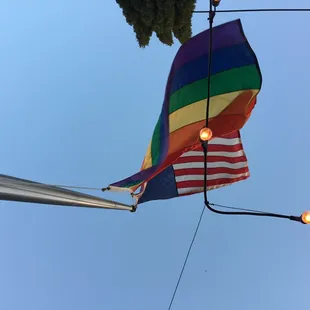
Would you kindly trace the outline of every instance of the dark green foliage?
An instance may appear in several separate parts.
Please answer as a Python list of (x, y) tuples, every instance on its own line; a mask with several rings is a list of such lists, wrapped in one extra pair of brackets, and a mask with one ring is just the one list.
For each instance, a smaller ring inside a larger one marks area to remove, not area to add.
[(173, 32), (175, 36), (182, 44), (192, 37), (192, 24), (191, 22), (192, 18), (192, 13), (195, 8), (196, 0), (177, 0), (175, 3), (175, 21), (173, 29)]
[(135, 10), (131, 4), (131, 1), (129, 0), (115, 0), (122, 9), (124, 17), (125, 15), (126, 20), (129, 25), (134, 25), (137, 21), (138, 20), (140, 15), (138, 11)]
[(152, 34), (152, 30), (151, 27), (147, 27), (142, 21), (140, 18), (133, 26), (134, 31), (136, 35), (137, 40), (140, 47), (142, 48), (146, 47), (149, 43)]
[[(157, 32), (155, 28), (154, 27), (154, 32), (155, 30), (157, 36), (161, 42), (170, 46), (173, 44), (173, 36), (172, 29), (174, 24), (175, 12), (174, 4), (175, 0), (157, 0), (157, 3), (160, 2), (161, 18), (159, 23), (158, 21), (160, 31)], [(157, 9), (159, 12), (159, 6), (158, 4)]]
[(182, 44), (192, 37), (192, 26), (191, 22), (192, 18), (192, 12), (195, 8), (196, 0), (115, 0), (121, 8), (128, 24), (132, 26), (136, 35), (136, 37), (140, 47), (144, 47), (148, 45), (153, 32), (155, 32), (160, 41), (164, 44), (171, 46), (173, 43), (173, 34)]

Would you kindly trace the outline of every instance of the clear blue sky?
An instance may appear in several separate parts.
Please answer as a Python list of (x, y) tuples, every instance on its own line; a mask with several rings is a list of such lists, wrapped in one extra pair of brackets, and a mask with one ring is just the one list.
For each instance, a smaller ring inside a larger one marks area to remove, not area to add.
[[(1, 151), (0, 172), (6, 174), (48, 183), (101, 187), (130, 175), (139, 169), (161, 107), (167, 75), (179, 44), (169, 48), (153, 39), (150, 47), (143, 50), (138, 48), (132, 29), (126, 23), (120, 9), (114, 0), (45, 0), (2, 0), (0, 4), (0, 97), (1, 111), (0, 134)], [(0, 309), (9, 310), (104, 310), (155, 310), (167, 308), (203, 203), (202, 194), (166, 201), (152, 202), (141, 206), (137, 213), (58, 207), (0, 202)], [(309, 13), (259, 13), (255, 14), (217, 14), (216, 24), (241, 17), (246, 34), (258, 57), (263, 75), (263, 86), (254, 114), (241, 132), (252, 175), (249, 180), (210, 193), (210, 200), (217, 203), (299, 215), (304, 209), (309, 209), (309, 132), (308, 71), (310, 67), (309, 48)], [(172, 309), (260, 310), (265, 309), (306, 309), (308, 305), (309, 284), (308, 279), (310, 227), (282, 220), (236, 217), (223, 217), (206, 212)], [(251, 7), (288, 7), (292, 5), (307, 6), (309, 1), (251, 0)], [(222, 0), (221, 9), (248, 8), (248, 0)], [(194, 17), (194, 34), (208, 28), (206, 16), (198, 15)], [(110, 194), (103, 197), (129, 201), (125, 194)], [(196, 9), (208, 9), (207, 1), (199, 0)]]

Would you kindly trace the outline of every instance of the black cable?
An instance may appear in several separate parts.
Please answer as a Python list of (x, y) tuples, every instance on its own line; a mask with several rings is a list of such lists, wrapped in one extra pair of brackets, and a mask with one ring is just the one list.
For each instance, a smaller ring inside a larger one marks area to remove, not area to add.
[[(267, 9), (240, 9), (222, 10), (217, 10), (218, 13), (234, 13), (253, 12), (310, 12), (310, 8), (286, 8), (288, 9), (282, 8), (284, 9), (278, 8), (269, 8), (271, 9), (265, 8)], [(200, 14), (209, 14), (211, 10), (210, 11), (206, 10), (196, 10), (198, 11), (193, 11), (193, 13)]]
[(210, 95), (211, 84), (212, 64), (212, 53), (213, 33), (213, 22), (215, 14), (215, 10), (212, 10), (212, 1), (210, 1), (210, 6), (209, 23), (209, 46), (208, 65), (208, 74), (207, 76), (208, 80), (207, 89), (208, 97), (207, 95), (206, 114), (206, 127), (208, 128), (209, 119), (209, 115)]
[(272, 213), (254, 212), (248, 212), (242, 211), (236, 212), (222, 211), (212, 208), (210, 203), (206, 201), (206, 205), (209, 210), (215, 213), (221, 214), (224, 215), (249, 215), (258, 216), (273, 217), (280, 218), (291, 219), (291, 216), (287, 215), (277, 214)]
[(192, 247), (196, 237), (198, 231), (202, 220), (205, 209), (206, 209), (205, 206), (203, 206), (198, 223), (195, 230), (192, 240), (190, 245), (181, 271), (175, 288), (173, 295), (171, 299), (170, 304), (168, 310), (170, 310), (173, 304), (175, 297), (176, 294), (182, 277), (188, 260)]
[[(204, 153), (204, 202), (206, 207), (211, 211), (218, 214), (225, 215), (242, 215), (267, 217), (271, 217), (288, 219), (301, 222), (301, 217), (271, 213), (260, 212), (252, 211), (236, 211), (238, 212), (221, 211), (213, 208), (211, 203), (209, 203), (207, 195), (208, 190), (207, 183), (207, 164), (208, 144), (208, 140), (202, 142), (202, 146)], [(216, 8), (213, 9), (212, 0), (210, 0), (210, 7), (208, 12), (209, 14), (209, 38), (208, 73), (208, 82), (207, 89), (208, 93), (206, 111), (206, 127), (208, 128), (209, 123), (209, 119), (210, 93), (211, 85), (212, 63), (212, 57), (213, 29), (213, 20), (216, 12)], [(212, 205), (215, 206), (215, 204)]]
[[(208, 128), (209, 124), (209, 115), (211, 91), (211, 86), (212, 64), (212, 58), (213, 36), (213, 21), (215, 16), (216, 10), (216, 8), (213, 9), (212, 0), (210, 0), (209, 3), (210, 8), (209, 13), (209, 44), (208, 65), (208, 75), (207, 94), (206, 115), (206, 128)], [(204, 153), (204, 198), (205, 202), (208, 202), (207, 195), (207, 162), (208, 144), (208, 140), (202, 142), (202, 146)]]
[(243, 208), (229, 206), (218, 204), (213, 203), (209, 203), (209, 205), (213, 206), (217, 206), (217, 207), (229, 209), (241, 211), (246, 211), (260, 213), (269, 213), (267, 212), (266, 212), (258, 210)]
[[(212, 203), (205, 204), (209, 210), (216, 213), (226, 215), (250, 215), (255, 216), (270, 217), (288, 219), (294, 221), (300, 222), (304, 224), (305, 224), (302, 219), (301, 216), (296, 216), (280, 214), (267, 212), (256, 210), (251, 209), (239, 208)], [(222, 208), (231, 209), (236, 210), (247, 211), (249, 212), (226, 212), (215, 209), (210, 206), (216, 206)]]

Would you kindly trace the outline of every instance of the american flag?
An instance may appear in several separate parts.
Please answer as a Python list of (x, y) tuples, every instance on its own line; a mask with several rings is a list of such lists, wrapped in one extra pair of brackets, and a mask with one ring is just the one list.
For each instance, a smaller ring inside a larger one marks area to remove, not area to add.
[[(243, 147), (239, 130), (232, 133), (221, 138), (215, 138), (209, 142), (207, 161), (207, 180), (208, 190), (210, 190), (224, 186), (230, 185), (232, 183), (243, 180), (248, 178), (250, 174), (249, 171), (247, 159), (243, 149)], [(202, 149), (200, 146), (198, 149), (184, 153), (177, 161), (173, 163), (173, 168), (175, 176), (176, 187), (179, 195), (187, 195), (202, 192), (204, 183), (204, 154)]]
[[(142, 203), (153, 200), (169, 199), (171, 198), (203, 192), (204, 188), (204, 155), (201, 145), (199, 148), (186, 152), (180, 157), (176, 161), (147, 182), (143, 184), (140, 193), (134, 195), (138, 202)], [(244, 152), (239, 131), (237, 131), (220, 138), (215, 138), (209, 142), (207, 161), (207, 180), (208, 190), (210, 190), (228, 185), (249, 178), (249, 170), (246, 156)]]

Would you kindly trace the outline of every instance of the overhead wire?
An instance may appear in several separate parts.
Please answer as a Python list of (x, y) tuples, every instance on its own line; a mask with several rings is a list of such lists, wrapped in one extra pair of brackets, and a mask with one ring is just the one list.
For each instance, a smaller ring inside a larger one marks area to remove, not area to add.
[(49, 184), (47, 185), (57, 187), (71, 189), (76, 189), (89, 190), (102, 191), (102, 188), (87, 187), (79, 186), (63, 185), (55, 185)]
[(245, 208), (235, 207), (224, 205), (213, 203), (209, 203), (209, 205), (214, 206), (221, 208), (229, 209), (233, 210), (244, 211), (252, 212), (263, 213), (269, 213), (267, 212), (266, 212), (258, 210)]
[(185, 268), (187, 264), (188, 259), (191, 252), (192, 247), (196, 238), (203, 216), (205, 210), (205, 206), (203, 206), (203, 208), (200, 214), (200, 215), (195, 231), (192, 239), (188, 250), (186, 256), (180, 273), (174, 291), (169, 305), (168, 310), (170, 310), (173, 304), (178, 288), (184, 272)]
[[(246, 211), (246, 215), (253, 213), (256, 215), (262, 214), (261, 215), (261, 216), (278, 217), (287, 218), (289, 219), (293, 216), (277, 214), (260, 210), (251, 209), (245, 208), (235, 207), (224, 205), (214, 203), (210, 203), (209, 201), (209, 206), (215, 206), (221, 208), (222, 208), (233, 210), (240, 211), (242, 212), (240, 213), (245, 213), (241, 211)], [(233, 214), (236, 214), (236, 212), (233, 212)], [(222, 211), (216, 210), (220, 212)], [(227, 212), (224, 213), (227, 214)]]
[[(208, 129), (209, 119), (210, 94), (211, 85), (212, 61), (212, 41), (213, 34), (212, 30), (214, 15), (215, 17), (216, 7), (213, 7), (212, 0), (209, 0), (209, 42), (208, 65), (208, 70), (207, 79), (208, 77), (207, 94), (208, 92), (206, 107), (206, 126)], [(185, 259), (180, 273), (169, 305), (168, 310), (170, 310), (173, 304), (180, 283), (193, 245), (195, 241), (202, 219), (206, 208), (206, 206), (204, 205), (201, 212), (194, 234), (192, 239)], [(206, 160), (208, 148), (208, 141), (204, 141), (202, 144), (204, 151), (204, 158), (205, 156), (204, 165), (204, 187), (207, 188), (207, 160)], [(204, 192), (205, 198), (207, 198), (207, 192), (205, 189)]]
[[(233, 9), (221, 10), (217, 10), (217, 13), (240, 13), (259, 12), (310, 12), (310, 8), (259, 8), (257, 9)], [(198, 14), (208, 14), (211, 12), (207, 10), (194, 10), (193, 13)]]
[[(296, 217), (288, 215), (279, 214), (273, 213), (268, 213), (259, 211), (251, 210), (233, 211), (235, 212), (229, 211), (224, 211), (218, 210), (212, 207), (217, 205), (209, 203), (208, 199), (207, 174), (207, 164), (208, 144), (208, 140), (202, 142), (202, 145), (204, 153), (204, 187), (203, 185), (204, 202), (205, 206), (211, 211), (218, 214), (227, 215), (245, 215), (252, 216), (269, 217), (282, 218), (287, 219), (296, 220)], [(213, 25), (213, 21), (216, 11), (216, 7), (212, 10), (213, 6), (212, 5), (212, 0), (210, 0), (210, 4), (209, 11), (204, 11), (209, 13), (209, 44), (208, 77), (208, 92), (206, 112), (206, 126), (208, 129), (209, 119), (210, 93), (211, 84), (212, 56), (212, 45), (213, 37), (212, 33)], [(264, 10), (262, 9), (250, 9), (246, 11), (260, 10)], [(239, 10), (235, 10), (236, 13)], [(272, 10), (271, 8), (267, 10)]]
[[(213, 10), (212, 0), (209, 0), (209, 19), (208, 17), (209, 23), (209, 41), (208, 62), (207, 87), (207, 93), (206, 114), (206, 122), (205, 124), (206, 128), (209, 128), (209, 112), (210, 108), (211, 90), (211, 85), (212, 63), (212, 59), (213, 37), (213, 22), (216, 12), (216, 8), (215, 6)], [(202, 142), (202, 146), (204, 153), (204, 199), (206, 203), (208, 201), (207, 196), (207, 157), (209, 141), (207, 140)]]

